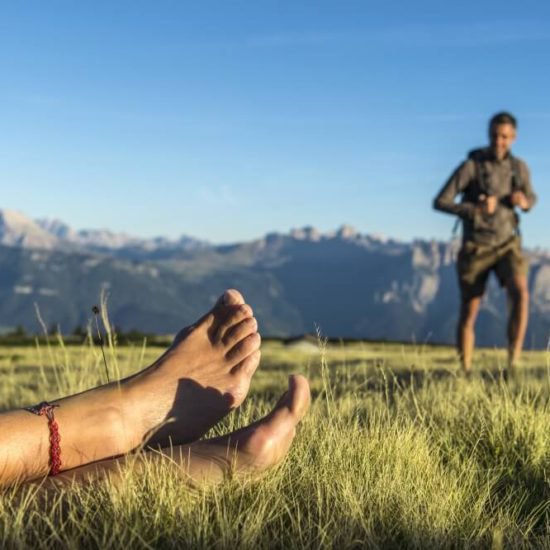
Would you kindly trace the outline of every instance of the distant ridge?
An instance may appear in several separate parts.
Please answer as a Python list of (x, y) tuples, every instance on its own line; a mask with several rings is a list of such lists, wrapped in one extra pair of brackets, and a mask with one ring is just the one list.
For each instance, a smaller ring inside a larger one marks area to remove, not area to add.
[[(458, 243), (417, 240), (404, 242), (374, 234), (362, 234), (349, 225), (325, 234), (312, 227), (299, 228), (286, 233), (272, 233), (248, 242), (217, 246), (185, 236), (180, 239), (142, 239), (105, 230), (75, 231), (60, 221), (34, 221), (17, 212), (0, 210), (0, 325), (5, 331), (21, 325), (32, 331), (38, 330), (34, 308), (36, 303), (48, 325), (58, 325), (67, 333), (87, 323), (102, 288), (108, 290), (110, 315), (115, 325), (124, 330), (135, 329), (152, 333), (171, 333), (192, 322), (209, 307), (224, 288), (233, 287), (241, 289), (253, 307), (264, 335), (282, 337), (311, 332), (318, 326), (326, 337), (447, 343), (453, 342), (458, 302), (454, 261)], [(530, 251), (531, 318), (526, 343), (528, 347), (546, 348), (550, 333), (550, 255), (544, 251)], [(478, 325), (478, 344), (488, 346), (504, 344), (506, 306), (503, 294), (493, 283), (483, 304)]]
[(34, 220), (17, 211), (0, 209), (0, 244), (28, 249), (62, 250), (66, 251), (107, 253), (117, 257), (131, 259), (152, 259), (179, 253), (183, 253), (208, 246), (206, 242), (183, 235), (179, 239), (173, 240), (162, 237), (147, 239), (140, 238), (123, 233), (115, 233), (106, 229), (93, 229), (75, 230), (60, 220), (52, 220), (46, 219)]

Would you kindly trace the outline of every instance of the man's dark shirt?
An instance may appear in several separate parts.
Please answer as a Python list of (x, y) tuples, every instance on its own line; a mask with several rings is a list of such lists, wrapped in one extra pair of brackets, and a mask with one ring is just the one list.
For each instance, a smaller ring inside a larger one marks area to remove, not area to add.
[[(523, 191), (531, 207), (536, 203), (536, 196), (531, 186), (529, 170), (525, 162), (515, 157), (517, 169), (516, 183), (513, 187), (513, 164), (509, 154), (502, 160), (498, 160), (489, 149), (480, 149), (470, 158), (461, 164), (450, 177), (434, 200), (434, 209), (457, 215), (463, 220), (463, 241), (472, 241), (479, 244), (496, 246), (506, 241), (516, 232), (517, 224), (515, 211), (510, 201), (510, 197), (513, 191)], [(480, 206), (480, 195), (495, 195), (498, 199), (495, 214), (490, 216), (482, 213)], [(456, 203), (455, 198), (462, 193), (462, 202)], [(479, 163), (484, 177), (480, 178)]]

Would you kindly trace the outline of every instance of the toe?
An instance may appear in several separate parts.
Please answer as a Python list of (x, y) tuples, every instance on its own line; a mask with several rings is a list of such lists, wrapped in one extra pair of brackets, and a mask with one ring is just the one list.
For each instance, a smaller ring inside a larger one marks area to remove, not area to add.
[(244, 297), (242, 295), (238, 290), (234, 289), (227, 289), (223, 294), (220, 299), (221, 303), (225, 305), (240, 305), (245, 303)]
[(244, 320), (253, 317), (253, 309), (247, 304), (240, 305), (232, 305), (224, 307), (223, 311), (220, 311), (219, 320), (217, 326), (216, 335), (217, 341), (224, 341), (226, 335), (230, 329)]
[(239, 363), (259, 349), (261, 344), (261, 338), (258, 333), (254, 333), (243, 339), (230, 349), (226, 355), (227, 360), (235, 365)]
[(258, 325), (257, 321), (253, 316), (238, 323), (227, 330), (223, 338), (223, 342), (227, 347), (232, 347), (245, 338), (258, 331)]
[(290, 375), (288, 381), (288, 389), (279, 399), (271, 414), (274, 415), (290, 415), (296, 424), (302, 419), (310, 404), (310, 391), (308, 379), (301, 375)]
[(303, 375), (291, 375), (289, 378), (289, 388), (286, 399), (287, 401), (287, 405), (291, 412), (297, 417), (297, 421), (301, 420), (307, 411), (310, 405), (311, 395), (308, 381)]
[(210, 333), (216, 337), (220, 323), (224, 320), (227, 315), (228, 307), (234, 307), (244, 304), (244, 299), (241, 293), (234, 289), (228, 289), (218, 298), (212, 309), (205, 314), (196, 322), (192, 325), (183, 329), (182, 334), (184, 331), (189, 332), (199, 326), (206, 324)]
[(258, 349), (234, 367), (232, 368), (231, 373), (236, 375), (241, 376), (241, 375), (250, 380), (253, 375), (258, 367), (260, 363), (261, 355), (261, 351)]
[(239, 406), (247, 396), (252, 378), (260, 363), (261, 353), (259, 349), (247, 357), (233, 368), (232, 368), (231, 372), (233, 379), (232, 393), (234, 398), (234, 405)]

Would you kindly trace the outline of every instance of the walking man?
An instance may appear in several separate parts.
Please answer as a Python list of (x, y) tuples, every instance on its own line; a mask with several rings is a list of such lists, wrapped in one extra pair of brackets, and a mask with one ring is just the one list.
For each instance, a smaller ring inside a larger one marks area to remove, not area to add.
[[(516, 137), (517, 121), (510, 113), (502, 112), (493, 116), (489, 123), (489, 146), (471, 151), (466, 161), (461, 164), (451, 176), (434, 200), (434, 208), (457, 216), (461, 219), (463, 231), (462, 243), (457, 262), (457, 271), (460, 289), (461, 300), (457, 334), (457, 347), (463, 370), (468, 375), (471, 369), (475, 339), (474, 326), (490, 272), (494, 271), (501, 286), (506, 289), (509, 303), (508, 335), (508, 369), (511, 374), (519, 361), (527, 326), (529, 298), (527, 277), (528, 261), (521, 248), (518, 209), (524, 212), (529, 211), (537, 200), (531, 185), (529, 171), (525, 163), (511, 154), (511, 147)], [(462, 197), (459, 203), (454, 201), (460, 193)]]

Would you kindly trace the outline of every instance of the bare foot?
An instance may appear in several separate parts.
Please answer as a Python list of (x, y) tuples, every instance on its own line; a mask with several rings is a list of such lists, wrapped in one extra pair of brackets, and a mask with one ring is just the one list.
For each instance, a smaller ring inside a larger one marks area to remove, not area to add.
[(177, 445), (197, 440), (230, 411), (241, 404), (246, 397), (252, 376), (259, 364), (261, 339), (257, 331), (258, 326), (251, 309), (237, 290), (229, 290), (224, 293), (213, 309), (195, 324), (182, 330), (176, 337), (172, 345), (152, 366), (127, 380), (133, 411), (137, 418), (143, 419), (143, 426), (137, 433), (146, 434), (147, 444), (153, 446)]
[(296, 427), (308, 410), (310, 403), (310, 395), (309, 384), (306, 378), (300, 375), (291, 375), (289, 379), (289, 389), (281, 398), (271, 413), (259, 421), (225, 436), (198, 442), (181, 448), (163, 452), (185, 465), (186, 472), (194, 482), (219, 482), (229, 474), (252, 474), (259, 473), (279, 463), (286, 455), (296, 434)]

